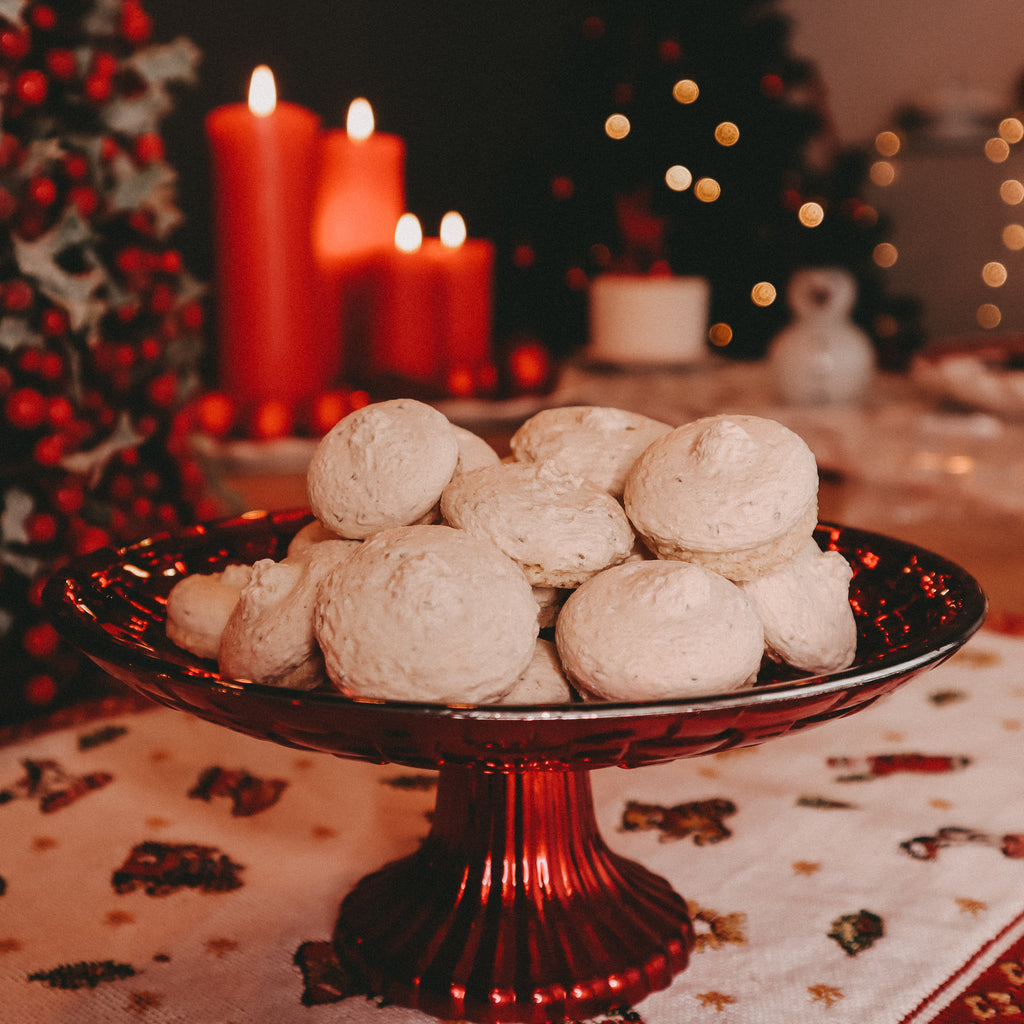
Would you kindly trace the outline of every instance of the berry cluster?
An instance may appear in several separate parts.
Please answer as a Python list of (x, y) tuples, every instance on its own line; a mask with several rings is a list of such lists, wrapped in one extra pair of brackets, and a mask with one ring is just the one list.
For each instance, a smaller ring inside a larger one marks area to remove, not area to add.
[(40, 609), (40, 592), (49, 574), (69, 557), (200, 518), (215, 511), (204, 506), (202, 473), (188, 455), (182, 408), (198, 387), (204, 313), (202, 288), (187, 272), (171, 238), (181, 219), (174, 197), (174, 173), (165, 161), (159, 124), (172, 105), (170, 86), (191, 83), (198, 54), (189, 42), (151, 44), (152, 24), (140, 0), (63, 0), (59, 5), (23, 0), (0, 8), (0, 92), (5, 115), (0, 140), (0, 519), (0, 646), (6, 670), (0, 692), (0, 719), (53, 702), (79, 678), (80, 659), (65, 649)]

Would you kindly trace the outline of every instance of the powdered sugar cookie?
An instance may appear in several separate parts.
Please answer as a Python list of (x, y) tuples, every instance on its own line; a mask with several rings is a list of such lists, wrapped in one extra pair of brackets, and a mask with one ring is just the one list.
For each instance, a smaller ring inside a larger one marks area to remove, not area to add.
[(312, 545), (323, 541), (340, 539), (337, 533), (329, 529), (318, 520), (314, 520), (303, 527), (294, 535), (287, 548), (286, 557), (291, 557), (297, 555)]
[(489, 541), (442, 524), (393, 528), (379, 533), (368, 540), (324, 580), (316, 610), (316, 631), (331, 682), (345, 695), (389, 700), (470, 703), (496, 701), (509, 691), (530, 662), (538, 632), (536, 602), (521, 569)]
[(441, 511), (449, 524), (490, 540), (522, 567), (532, 585), (571, 588), (600, 570), (623, 561), (632, 550), (635, 535), (618, 502), (596, 484), (567, 474), (550, 463), (503, 463), (456, 476), (442, 494)]
[(608, 569), (582, 584), (567, 600), (556, 623), (555, 643), (566, 675), (586, 696), (613, 701), (650, 701), (694, 697), (739, 689), (755, 679), (764, 651), (763, 627), (751, 604), (738, 587), (721, 576), (694, 564), (677, 561), (650, 560), (632, 562)]
[(562, 668), (554, 642), (544, 639), (538, 639), (529, 665), (510, 690), (498, 703), (505, 704), (553, 704), (570, 702), (573, 698), (573, 691)]
[(634, 412), (602, 406), (568, 406), (542, 410), (524, 422), (511, 438), (510, 447), (517, 459), (526, 462), (550, 461), (565, 471), (589, 480), (616, 497), (621, 496), (627, 474), (638, 457), (649, 444), (672, 429), (669, 425)]
[(652, 443), (637, 460), (627, 478), (623, 499), (627, 514), (640, 536), (661, 557), (695, 562), (735, 580), (752, 579), (790, 560), (811, 536), (816, 523), (818, 477), (815, 457), (801, 437), (774, 420), (744, 415), (722, 415), (703, 418), (684, 425)]
[(856, 655), (857, 633), (855, 617), (849, 602), (849, 584), (852, 577), (852, 568), (845, 558), (837, 551), (822, 551), (812, 538), (789, 562), (769, 573), (739, 585), (753, 605), (764, 625), (766, 646), (769, 656), (815, 675), (838, 671), (852, 664)]
[(299, 690), (311, 689), (324, 681), (323, 661), (314, 636), (313, 619), (318, 589), (325, 576), (362, 544), (346, 540), (321, 541), (279, 563), (266, 558), (255, 563), (250, 581), (243, 589), (223, 632), (218, 655), (221, 673), (234, 678)]
[(200, 657), (213, 659), (217, 657), (223, 630), (238, 600), (241, 590), (249, 581), (252, 571), (250, 565), (229, 565), (221, 572), (210, 574), (190, 574), (175, 584), (168, 596), (166, 608), (166, 634), (172, 642)]
[(409, 399), (397, 399), (364, 406), (343, 418), (320, 440), (308, 470), (307, 485), (310, 507), (317, 519), (328, 529), (345, 538), (362, 539), (386, 528), (413, 523), (430, 516), (443, 490), (457, 468), (459, 449), (455, 430), (444, 415), (424, 403)]

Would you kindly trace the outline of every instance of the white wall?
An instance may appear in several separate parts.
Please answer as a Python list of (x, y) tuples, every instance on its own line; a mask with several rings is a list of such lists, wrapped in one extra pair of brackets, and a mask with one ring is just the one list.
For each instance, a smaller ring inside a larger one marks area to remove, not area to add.
[(991, 93), (1005, 103), (1007, 112), (1015, 108), (1014, 91), (1024, 69), (1024, 0), (781, 0), (779, 9), (793, 18), (792, 51), (816, 64), (829, 93), (831, 110), (842, 142), (863, 143), (889, 124), (894, 108), (908, 101), (921, 101), (949, 87)]

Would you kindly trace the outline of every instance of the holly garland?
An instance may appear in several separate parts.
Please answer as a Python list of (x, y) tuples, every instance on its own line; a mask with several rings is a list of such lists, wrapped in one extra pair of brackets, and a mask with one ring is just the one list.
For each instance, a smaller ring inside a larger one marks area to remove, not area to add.
[(187, 271), (170, 238), (183, 220), (175, 200), (176, 174), (166, 160), (159, 122), (173, 109), (173, 88), (194, 84), (200, 54), (187, 39), (154, 44), (152, 23), (140, 0), (64, 0), (54, 5), (30, 0), (0, 0), (0, 511), (0, 719), (10, 718), (78, 695), (85, 663), (65, 647), (40, 609), (41, 588), (54, 569), (76, 555), (210, 516), (217, 511), (205, 504), (203, 475), (188, 453), (184, 405), (199, 388), (205, 290)]

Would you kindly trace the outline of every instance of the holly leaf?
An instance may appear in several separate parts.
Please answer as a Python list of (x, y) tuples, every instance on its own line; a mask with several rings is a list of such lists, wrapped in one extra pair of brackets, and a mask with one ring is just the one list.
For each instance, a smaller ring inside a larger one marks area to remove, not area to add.
[(5, 316), (0, 319), (0, 350), (14, 351), (22, 347), (43, 347), (44, 341), (41, 334), (32, 330), (27, 320), (22, 317)]
[(88, 478), (88, 487), (93, 488), (98, 484), (111, 460), (122, 450), (135, 447), (143, 441), (144, 437), (136, 431), (127, 412), (123, 411), (119, 417), (114, 430), (109, 436), (91, 449), (74, 452), (63, 457), (60, 461), (60, 466), (68, 471)]
[(6, 19), (17, 28), (23, 28), (24, 24), (22, 18), (22, 14), (27, 4), (28, 0), (0, 0), (0, 16)]
[(202, 51), (187, 37), (178, 37), (170, 43), (150, 46), (138, 51), (125, 61), (126, 65), (134, 70), (145, 80), (155, 86), (162, 86), (173, 81), (189, 85), (197, 84), (197, 68), (202, 59)]
[(177, 175), (171, 166), (163, 161), (157, 161), (141, 169), (124, 153), (117, 155), (111, 163), (111, 168), (115, 178), (115, 185), (108, 195), (109, 207), (116, 212), (128, 212), (140, 209), (149, 209), (155, 216), (155, 229), (160, 237), (164, 237), (180, 224), (182, 215), (176, 203)]
[(102, 109), (102, 118), (111, 131), (133, 137), (156, 131), (164, 117), (173, 109), (173, 100), (163, 89), (150, 88), (137, 95), (129, 97), (117, 96), (104, 105)]
[(27, 526), (27, 521), (34, 509), (34, 502), (31, 495), (17, 487), (12, 487), (5, 492), (3, 509), (0, 513), (0, 529), (5, 543), (28, 544), (31, 538)]
[(116, 35), (119, 26), (121, 9), (123, 0), (94, 0), (92, 9), (83, 17), (82, 24), (83, 31), (90, 36), (107, 36)]

